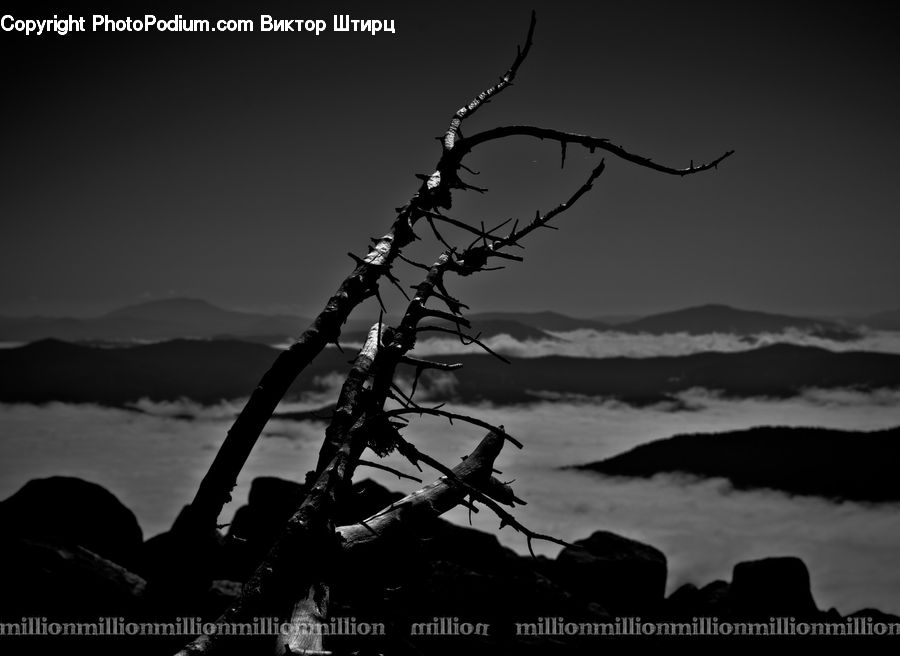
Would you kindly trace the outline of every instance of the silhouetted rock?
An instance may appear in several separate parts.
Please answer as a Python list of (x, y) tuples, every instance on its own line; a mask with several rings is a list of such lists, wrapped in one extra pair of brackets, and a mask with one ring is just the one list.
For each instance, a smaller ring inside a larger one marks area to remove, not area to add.
[(889, 614), (873, 608), (864, 608), (848, 615), (848, 617), (871, 618), (874, 622), (895, 623), (900, 623), (900, 616)]
[(767, 619), (772, 616), (779, 617), (812, 618), (821, 615), (811, 594), (810, 576), (804, 561), (795, 557), (774, 557), (759, 560), (740, 562), (734, 568), (728, 599), (735, 617), (754, 619)]
[(142, 609), (146, 583), (141, 577), (81, 546), (54, 542), (9, 538), (4, 538), (0, 543), (0, 578), (2, 585), (0, 596), (0, 617), (7, 621), (18, 621), (23, 617), (45, 617), (53, 619), (93, 619), (110, 616), (134, 616)]
[(410, 621), (426, 622), (435, 617), (458, 617), (460, 621), (490, 623), (493, 637), (513, 637), (516, 622), (527, 622), (550, 616), (564, 616), (574, 621), (610, 621), (610, 616), (599, 605), (586, 603), (528, 566), (504, 573), (479, 571), (468, 568), (458, 562), (441, 560), (432, 560), (405, 583), (393, 600)]
[(219, 575), (238, 580), (245, 580), (253, 571), (274, 543), (283, 529), (285, 523), (293, 514), (302, 502), (305, 494), (305, 487), (299, 483), (274, 477), (257, 477), (252, 482), (248, 497), (248, 504), (237, 509), (229, 526), (225, 544), (228, 567)]
[(495, 535), (467, 527), (453, 524), (444, 520), (436, 520), (428, 529), (427, 536), (423, 541), (421, 547), (429, 559), (455, 562), (467, 568), (482, 572), (496, 574), (505, 573), (517, 567), (520, 557), (512, 549), (502, 546)]
[(188, 531), (172, 530), (157, 535), (146, 541), (142, 549), (140, 562), (137, 571), (148, 580), (148, 597), (155, 606), (165, 610), (169, 616), (189, 615), (206, 599), (212, 580), (228, 576), (233, 569), (232, 561), (225, 547), (226, 539), (217, 531), (211, 531), (201, 536)]
[[(499, 543), (496, 536), (434, 518), (350, 552), (330, 574), (332, 616), (385, 623), (390, 636), (379, 642), (355, 642), (353, 637), (339, 638), (329, 646), (345, 651), (372, 649), (392, 653), (467, 654), (498, 653), (537, 654), (554, 653), (591, 654), (617, 640), (590, 636), (519, 634), (517, 625), (551, 619), (567, 622), (612, 622), (616, 616), (639, 616), (646, 619), (689, 621), (694, 617), (715, 617), (730, 620), (766, 621), (771, 617), (840, 622), (838, 611), (819, 612), (810, 591), (810, 576), (804, 563), (796, 558), (770, 558), (739, 563), (734, 569), (733, 582), (715, 581), (702, 587), (687, 583), (664, 600), (667, 569), (665, 555), (649, 545), (601, 530), (563, 550), (556, 559), (523, 557)], [(167, 621), (179, 616), (214, 619), (239, 599), (242, 578), (229, 574), (242, 567), (246, 577), (257, 564), (235, 546), (247, 543), (256, 550), (262, 547), (261, 536), (273, 539), (302, 498), (304, 485), (266, 477), (254, 481), (248, 505), (241, 509), (228, 540), (215, 531), (209, 542), (193, 542), (177, 529), (148, 540), (142, 552), (148, 576), (143, 578), (77, 544), (13, 537), (0, 538), (0, 620), (17, 621), (24, 616), (48, 617), (54, 620), (76, 620), (110, 616), (149, 621)], [(341, 514), (355, 522), (389, 504), (400, 495), (370, 480), (357, 484)], [(439, 635), (409, 635), (412, 623), (429, 623), (440, 616), (459, 623), (488, 624), (488, 635), (445, 638)], [(137, 639), (128, 645), (109, 640), (92, 653), (157, 653), (176, 650), (184, 641), (183, 637)], [(880, 622), (900, 622), (898, 618), (868, 608), (853, 614)], [(9, 512), (9, 500), (0, 507)]]
[[(401, 634), (408, 634), (411, 622), (430, 622), (436, 617), (454, 618), (461, 622), (488, 623), (491, 627), (490, 635), (469, 639), (459, 646), (468, 651), (478, 646), (490, 653), (503, 653), (504, 640), (515, 639), (515, 622), (534, 621), (541, 616), (562, 615), (584, 621), (602, 621), (609, 617), (602, 608), (570, 593), (562, 584), (541, 572), (537, 560), (521, 556), (500, 544), (496, 536), (435, 518), (353, 552), (339, 572), (340, 578), (332, 590), (332, 601), (355, 616), (397, 627)], [(387, 492), (376, 484), (360, 490), (373, 506), (393, 500), (392, 495), (376, 500)], [(411, 639), (426, 653), (445, 653), (433, 650), (448, 647), (432, 637)]]
[[(427, 654), (450, 653), (447, 648), (462, 649), (469, 653), (521, 653), (521, 637), (515, 634), (516, 623), (537, 621), (542, 617), (562, 615), (575, 621), (598, 622), (607, 621), (611, 618), (599, 605), (587, 602), (540, 572), (535, 559), (520, 556), (499, 544), (495, 536), (438, 519), (419, 534), (395, 537), (373, 558), (372, 551), (361, 555), (343, 586), (334, 588), (334, 599), (346, 603), (356, 617), (365, 616), (398, 628), (400, 634), (408, 634), (412, 622), (429, 623), (441, 617), (474, 624), (485, 623), (490, 626), (489, 634), (451, 641), (426, 636), (410, 638), (413, 643)], [(365, 588), (373, 587), (365, 598)]]
[(598, 603), (612, 613), (618, 615), (638, 615), (657, 612), (664, 598), (667, 573), (667, 563), (664, 554), (657, 549), (634, 540), (605, 531), (597, 531), (588, 538), (574, 543), (574, 547), (566, 547), (557, 557), (558, 570), (564, 584), (574, 592), (587, 599)]
[(0, 525), (5, 535), (49, 541), (71, 546), (78, 545), (102, 557), (129, 568), (136, 562), (143, 540), (142, 531), (133, 513), (111, 493), (101, 486), (77, 478), (59, 477), (31, 480), (13, 495), (0, 503)]
[(730, 585), (727, 581), (717, 580), (702, 587), (699, 592), (700, 607), (699, 611), (703, 616), (720, 617), (728, 616), (729, 610), (729, 597)]
[(698, 587), (692, 583), (685, 583), (673, 592), (670, 596), (666, 598), (663, 610), (663, 614), (667, 617), (675, 619), (687, 619), (699, 615), (697, 611), (700, 605), (700, 593)]
[(690, 582), (681, 586), (666, 599), (662, 615), (669, 619), (682, 620), (689, 620), (695, 617), (714, 617), (723, 618), (729, 616), (728, 594), (730, 586), (727, 582), (718, 580), (699, 588)]
[(228, 530), (229, 537), (236, 537), (241, 539), (265, 541), (270, 536), (275, 537), (287, 519), (296, 511), (303, 499), (306, 487), (299, 483), (275, 477), (257, 477), (251, 483), (247, 505), (241, 507), (236, 511)]
[(218, 579), (212, 582), (204, 598), (204, 604), (200, 607), (199, 611), (200, 617), (211, 618), (217, 618), (240, 598), (243, 586), (242, 582)]

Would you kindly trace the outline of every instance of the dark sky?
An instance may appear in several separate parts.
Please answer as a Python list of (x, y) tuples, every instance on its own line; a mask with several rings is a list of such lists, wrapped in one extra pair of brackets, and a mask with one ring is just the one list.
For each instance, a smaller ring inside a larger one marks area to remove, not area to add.
[[(555, 2), (352, 3), (216, 3), (213, 10), (188, 2), (152, 10), (161, 17), (295, 17), (331, 19), (332, 13), (396, 20), (397, 34), (86, 34), (23, 36), (2, 33), (0, 315), (88, 315), (145, 299), (190, 295), (237, 308), (314, 313), (352, 267), (347, 250), (363, 255), (368, 237), (382, 234), (418, 184), (413, 174), (430, 172), (440, 152), (436, 140), (455, 110), (505, 71), (524, 35), (531, 5), (539, 11), (535, 46), (515, 85), (468, 123), (468, 132), (507, 123), (529, 123), (604, 136), (661, 162), (684, 166), (735, 148), (736, 154), (717, 171), (683, 179), (662, 175), (611, 157), (593, 192), (559, 220), (560, 231), (532, 235), (525, 263), (450, 285), (474, 309), (552, 309), (583, 316), (654, 311), (707, 302), (798, 313), (848, 313), (900, 307), (900, 232), (898, 44), (888, 4), (799, 2)], [(579, 186), (598, 157), (570, 146), (566, 169), (560, 171), (558, 146), (521, 139), (488, 147), (466, 160), (490, 194), (456, 194), (452, 216), (489, 222), (551, 208)], [(424, 229), (411, 255), (432, 261), (441, 248)], [(1, 10), (21, 17), (51, 16), (34, 2)], [(105, 13), (100, 4), (77, 8), (61, 13)], [(140, 16), (152, 6), (130, 2), (127, 15)], [(405, 266), (397, 271), (412, 285), (419, 275)], [(391, 307), (400, 308), (399, 294), (385, 292)]]

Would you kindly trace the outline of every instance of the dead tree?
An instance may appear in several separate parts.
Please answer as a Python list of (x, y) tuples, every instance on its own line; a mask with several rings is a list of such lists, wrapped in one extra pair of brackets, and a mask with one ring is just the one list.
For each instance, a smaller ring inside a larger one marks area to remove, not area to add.
[[(341, 327), (357, 304), (377, 294), (382, 276), (402, 289), (391, 268), (398, 258), (425, 272), (399, 323), (391, 328), (380, 321), (373, 326), (344, 383), (322, 445), (307, 495), (266, 557), (245, 585), (240, 600), (219, 619), (224, 622), (239, 622), (262, 616), (288, 619), (295, 625), (324, 621), (328, 614), (329, 584), (346, 555), (365, 542), (388, 539), (398, 525), (413, 523), (442, 513), (461, 503), (473, 507), (479, 502), (498, 515), (502, 526), (509, 525), (526, 536), (530, 550), (533, 539), (565, 542), (530, 530), (505, 509), (520, 501), (509, 487), (491, 475), (493, 461), (506, 441), (521, 449), (522, 445), (502, 428), (469, 416), (419, 404), (414, 398), (420, 374), (430, 369), (451, 370), (461, 366), (418, 359), (408, 354), (423, 331), (447, 332), (504, 360), (468, 331), (472, 326), (462, 313), (467, 306), (447, 292), (447, 275), (467, 276), (490, 269), (496, 260), (522, 262), (522, 256), (507, 251), (523, 247), (522, 240), (540, 228), (556, 228), (549, 222), (579, 201), (605, 169), (602, 160), (570, 197), (551, 210), (524, 221), (506, 221), (490, 228), (446, 215), (453, 190), (480, 190), (460, 178), (464, 157), (480, 145), (514, 136), (526, 136), (559, 142), (563, 166), (569, 144), (601, 151), (661, 173), (683, 176), (715, 168), (732, 150), (705, 164), (680, 169), (661, 165), (598, 137), (533, 126), (502, 126), (464, 137), (460, 129), (464, 121), (511, 84), (531, 48), (535, 25), (533, 13), (525, 42), (501, 79), (456, 112), (441, 140), (441, 153), (434, 173), (418, 176), (423, 182), (408, 203), (399, 209), (389, 232), (363, 257), (352, 256), (356, 266), (316, 319), (291, 348), (281, 354), (257, 387), (224, 441), (192, 504), (182, 514), (175, 528), (196, 536), (215, 529), (217, 518), (256, 439), (295, 377), (328, 343), (337, 343)], [(383, 457), (395, 450), (420, 470), (423, 463), (443, 474), (437, 481), (356, 525), (335, 528), (332, 512), (350, 484), (356, 466), (377, 464), (360, 459), (366, 448)], [(463, 463), (452, 469), (422, 452), (401, 435), (405, 424), (415, 415), (430, 415), (477, 425), (489, 431), (487, 436)], [(415, 231), (423, 221), (444, 249), (431, 265), (415, 262), (403, 256), (401, 250), (418, 237)], [(321, 640), (298, 631), (271, 643), (269, 653), (322, 653)], [(180, 654), (215, 653), (229, 650), (228, 638), (200, 637), (185, 648)], [(406, 393), (394, 382), (400, 366), (414, 369), (412, 391)], [(466, 246), (453, 246), (441, 231), (446, 226), (472, 235)], [(419, 325), (424, 318), (439, 325)]]

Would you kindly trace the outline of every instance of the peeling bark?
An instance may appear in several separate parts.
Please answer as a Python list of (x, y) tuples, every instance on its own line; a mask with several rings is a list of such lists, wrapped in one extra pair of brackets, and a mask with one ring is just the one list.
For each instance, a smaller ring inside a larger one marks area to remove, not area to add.
[(322, 633), (311, 629), (316, 625), (328, 623), (328, 607), (330, 592), (327, 585), (315, 584), (308, 591), (307, 596), (299, 600), (295, 605), (290, 618), (291, 631), (285, 635), (279, 636), (276, 642), (275, 654), (286, 654), (291, 653), (308, 655), (312, 653), (327, 653), (323, 648), (323, 638)]
[[(402, 528), (442, 514), (452, 509), (468, 496), (469, 491), (445, 475), (405, 497), (358, 523), (335, 529), (342, 539), (342, 548), (346, 551), (352, 551), (370, 544), (376, 540), (389, 536)], [(494, 461), (502, 449), (505, 438), (491, 431), (482, 440), (472, 453), (452, 470), (456, 479), (483, 490), (495, 489), (490, 480)]]

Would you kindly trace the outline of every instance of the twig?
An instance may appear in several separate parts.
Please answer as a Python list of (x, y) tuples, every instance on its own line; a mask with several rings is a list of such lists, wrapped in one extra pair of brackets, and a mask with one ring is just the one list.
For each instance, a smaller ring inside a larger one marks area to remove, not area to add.
[(479, 340), (477, 336), (466, 335), (460, 331), (437, 326), (425, 326), (417, 328), (417, 332), (441, 332), (451, 334), (457, 336), (464, 345), (468, 345), (475, 344), (490, 354), (507, 364), (511, 364), (510, 360), (492, 350), (492, 349)]
[(385, 465), (367, 460), (363, 459), (358, 459), (356, 464), (383, 470), (394, 474), (400, 478), (407, 479), (422, 483), (422, 479), (404, 473)]
[(401, 417), (407, 414), (429, 415), (446, 418), (452, 423), (453, 420), (457, 420), (472, 424), (486, 429), (496, 433), (512, 443), (519, 449), (523, 448), (523, 444), (518, 440), (507, 433), (502, 426), (496, 426), (489, 423), (470, 416), (442, 410), (438, 407), (429, 408), (421, 406), (414, 408), (405, 408), (386, 411), (384, 414), (386, 418)]
[(435, 369), (445, 371), (452, 371), (463, 367), (462, 363), (445, 363), (433, 361), (407, 356), (400, 357), (399, 363), (409, 365), (421, 369)]
[(456, 112), (444, 136), (443, 145), (446, 151), (453, 150), (459, 136), (459, 129), (462, 122), (473, 114), (484, 104), (507, 87), (511, 85), (521, 65), (530, 51), (533, 41), (533, 36), (536, 23), (536, 13), (532, 11), (529, 27), (524, 46), (517, 49), (517, 55), (507, 72), (503, 75), (498, 83), (482, 92), (466, 105)]
[(408, 264), (417, 268), (422, 269), (428, 271), (430, 267), (421, 263), (412, 260), (407, 258), (401, 254), (398, 254), (398, 258)]
[(566, 547), (573, 547), (574, 545), (555, 537), (535, 532), (521, 524), (518, 520), (480, 489), (457, 477), (452, 470), (433, 458), (423, 453), (410, 443), (404, 440), (397, 434), (397, 449), (403, 453), (412, 455), (417, 459), (429, 465), (446, 476), (448, 480), (467, 490), (474, 498), (483, 503), (495, 513), (501, 520), (500, 529), (507, 525), (526, 536), (527, 546), (531, 555), (535, 557), (532, 545), (532, 540), (539, 540), (548, 541)]
[(680, 176), (689, 175), (716, 168), (724, 160), (733, 154), (733, 150), (728, 151), (712, 161), (695, 166), (692, 160), (689, 167), (681, 169), (659, 164), (648, 158), (630, 152), (620, 146), (611, 143), (608, 139), (542, 127), (519, 125), (512, 125), (493, 128), (470, 136), (460, 141), (457, 148), (469, 152), (481, 144), (513, 136), (527, 136), (536, 138), (553, 140), (558, 142), (578, 144), (590, 150), (599, 149), (610, 153), (622, 159), (659, 172)]

